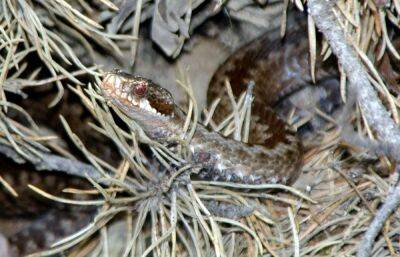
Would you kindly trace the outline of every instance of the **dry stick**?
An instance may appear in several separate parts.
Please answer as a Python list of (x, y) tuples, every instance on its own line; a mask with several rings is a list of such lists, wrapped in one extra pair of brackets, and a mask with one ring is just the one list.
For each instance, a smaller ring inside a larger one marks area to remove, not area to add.
[[(104, 177), (96, 168), (91, 165), (83, 163), (77, 160), (73, 160), (53, 154), (42, 152), (41, 153), (43, 157), (32, 163), (37, 170), (41, 170), (54, 171), (61, 172), (70, 175), (81, 177), (86, 179), (86, 175), (96, 181)], [(0, 144), (0, 153), (5, 156), (12, 159), (15, 163), (22, 164), (27, 161), (17, 153), (12, 147)]]
[(372, 255), (372, 247), (376, 237), (381, 230), (385, 222), (391, 214), (393, 212), (397, 209), (400, 203), (400, 183), (398, 183), (388, 191), (388, 195), (384, 203), (380, 209), (379, 209), (365, 234), (363, 239), (358, 248), (357, 257), (367, 257)]
[[(27, 160), (23, 157), (10, 146), (0, 143), (0, 155), (2, 155), (13, 160), (16, 164), (23, 164), (27, 162), (33, 164), (35, 168), (39, 171), (43, 170), (56, 172), (79, 177), (85, 179), (89, 178), (100, 184), (108, 186), (109, 184), (114, 185), (115, 181), (107, 179), (114, 176), (116, 175), (108, 170), (105, 177), (103, 174), (93, 166), (80, 161), (59, 156), (59, 155), (48, 153), (43, 151), (37, 150), (41, 155), (42, 157), (30, 160)], [(126, 187), (130, 188), (137, 188), (137, 185), (130, 179), (126, 178), (123, 182)]]
[(351, 94), (355, 94), (366, 117), (368, 122), (377, 132), (379, 139), (393, 145), (400, 144), (400, 131), (397, 126), (391, 118), (389, 114), (378, 98), (377, 94), (370, 83), (368, 78), (368, 74), (366, 68), (360, 61), (355, 50), (347, 39), (338, 22), (332, 10), (333, 6), (333, 2), (322, 0), (311, 0), (309, 3), (309, 11), (313, 18), (317, 26), (324, 35), (328, 41), (332, 50), (338, 59), (349, 79), (349, 89)]
[[(400, 145), (400, 132), (387, 111), (378, 98), (376, 93), (368, 80), (368, 75), (367, 71), (356, 54), (355, 50), (348, 41), (333, 12), (333, 8), (334, 2), (323, 0), (309, 0), (308, 4), (309, 12), (312, 16), (316, 25), (324, 35), (328, 41), (333, 52), (336, 56), (345, 71), (350, 83), (349, 88), (349, 92), (356, 96), (369, 124), (374, 128), (378, 135), (379, 139), (393, 146)], [(370, 256), (372, 246), (377, 235), (381, 229), (384, 222), (391, 213), (397, 208), (400, 203), (400, 186), (397, 186), (388, 196), (386, 202), (378, 212), (364, 236), (363, 240), (359, 247), (357, 257), (365, 257)]]

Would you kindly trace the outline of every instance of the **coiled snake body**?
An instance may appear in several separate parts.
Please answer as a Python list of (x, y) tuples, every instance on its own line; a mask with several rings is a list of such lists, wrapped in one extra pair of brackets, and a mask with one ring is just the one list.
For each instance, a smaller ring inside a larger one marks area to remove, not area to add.
[[(240, 49), (227, 60), (215, 73), (209, 85), (208, 97), (209, 101), (221, 96), (220, 108), (216, 111), (216, 120), (220, 120), (228, 114), (229, 99), (224, 90), (224, 80), (229, 78), (235, 97), (246, 90), (247, 84), (251, 81), (255, 82), (254, 99), (250, 136), (248, 144), (224, 137), (218, 133), (209, 130), (199, 124), (190, 143), (193, 158), (192, 161), (203, 166), (203, 171), (199, 173), (203, 179), (227, 181), (241, 183), (279, 183), (288, 184), (293, 182), (298, 176), (301, 166), (303, 153), (302, 144), (296, 135), (271, 109), (281, 97), (299, 87), (311, 82), (308, 59), (308, 45), (303, 36), (304, 32), (300, 30), (288, 35), (284, 42), (280, 40), (271, 41), (266, 34)], [(101, 85), (105, 96), (111, 103), (137, 122), (152, 139), (162, 142), (171, 137), (182, 137), (182, 128), (185, 121), (185, 116), (175, 104), (171, 94), (165, 89), (145, 78), (128, 74), (118, 70), (114, 70), (106, 75)], [(327, 71), (323, 70), (316, 73), (316, 79), (320, 79), (327, 75)]]

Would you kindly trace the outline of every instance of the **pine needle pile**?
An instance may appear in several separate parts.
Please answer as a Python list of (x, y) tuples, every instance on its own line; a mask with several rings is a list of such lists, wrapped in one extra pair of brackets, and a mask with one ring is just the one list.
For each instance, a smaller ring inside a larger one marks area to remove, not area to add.
[[(143, 0), (127, 1), (3, 0), (0, 5), (0, 156), (16, 165), (29, 164), (40, 177), (43, 171), (79, 178), (89, 184), (89, 188), (64, 188), (62, 196), (46, 191), (38, 184), (26, 186), (41, 199), (67, 206), (94, 209), (89, 222), (72, 234), (67, 235), (31, 256), (161, 256), (214, 256), (218, 257), (261, 256), (396, 256), (400, 254), (399, 234), (400, 228), (398, 207), (400, 200), (397, 163), (400, 159), (399, 100), (399, 52), (400, 0), (352, 1), (299, 0), (269, 1), (149, 1)], [(136, 63), (140, 44), (154, 42), (161, 58), (179, 59), (195, 30), (218, 14), (227, 13), (236, 21), (264, 25), (261, 17), (278, 16), (281, 36), (291, 24), (287, 18), (291, 12), (303, 12), (307, 25), (311, 73), (316, 72), (318, 56), (337, 60), (340, 85), (338, 89), (342, 103), (339, 114), (334, 117), (315, 108), (307, 118), (296, 119), (297, 110), (294, 106), (286, 120), (297, 129), (316, 117), (324, 120), (324, 125), (304, 140), (306, 151), (301, 181), (291, 186), (272, 184), (251, 185), (191, 179), (202, 168), (188, 162), (188, 144), (199, 122), (236, 140), (248, 141), (252, 95), (251, 87), (236, 100), (232, 95), (227, 81), (227, 93), (231, 99), (233, 113), (219, 125), (211, 119), (218, 104), (218, 98), (204, 110), (199, 110), (191, 80), (184, 69), (178, 72), (176, 83), (187, 99), (185, 133), (178, 146), (169, 148), (148, 138), (138, 125), (103, 98), (99, 85), (106, 69), (99, 60), (112, 60), (120, 64), (128, 61), (130, 67)], [(6, 174), (11, 171), (0, 168), (0, 184), (2, 192), (17, 200), (21, 197)], [(51, 120), (39, 121), (33, 107), (38, 105), (46, 107), (45, 116), (64, 106), (68, 112), (57, 113), (56, 125)], [(76, 107), (87, 117), (78, 127), (65, 116)], [(147, 29), (150, 41), (141, 41), (141, 29)]]

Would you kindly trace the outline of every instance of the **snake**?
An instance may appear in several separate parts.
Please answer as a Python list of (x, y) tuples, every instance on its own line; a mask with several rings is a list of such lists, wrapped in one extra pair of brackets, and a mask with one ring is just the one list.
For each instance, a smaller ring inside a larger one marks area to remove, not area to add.
[[(274, 106), (285, 96), (305, 85), (312, 83), (308, 53), (309, 46), (307, 40), (299, 40), (304, 34), (303, 29), (291, 33), (283, 40), (272, 40), (267, 33), (244, 46), (234, 53), (220, 66), (211, 79), (207, 93), (208, 103), (217, 97), (221, 98), (214, 119), (219, 122), (230, 113), (229, 104), (230, 100), (224, 89), (225, 81), (229, 80), (234, 97), (238, 97), (247, 87), (251, 83), (255, 84), (249, 138), (247, 143), (225, 137), (219, 133), (211, 130), (201, 124), (197, 124), (195, 132), (189, 143), (190, 155), (190, 162), (202, 167), (199, 175), (201, 179), (248, 184), (272, 183), (289, 184), (293, 183), (299, 176), (303, 162), (304, 150), (303, 144), (293, 129), (274, 112)], [(171, 92), (149, 79), (139, 76), (132, 75), (116, 68), (106, 74), (100, 86), (104, 96), (110, 104), (116, 107), (137, 123), (151, 139), (164, 144), (171, 138), (182, 138), (185, 132), (183, 128), (186, 120), (186, 114), (175, 102)], [(317, 71), (314, 79), (321, 80), (333, 74), (328, 68)]]
[[(213, 118), (216, 123), (220, 122), (232, 112), (231, 101), (224, 89), (228, 80), (234, 96), (239, 97), (247, 88), (250, 83), (254, 84), (249, 137), (247, 143), (227, 137), (199, 123), (189, 143), (190, 155), (189, 161), (202, 167), (198, 175), (200, 179), (248, 184), (274, 183), (293, 184), (301, 173), (305, 151), (302, 141), (295, 131), (282, 119), (275, 112), (276, 105), (284, 98), (302, 87), (312, 84), (314, 80), (320, 82), (337, 75), (331, 67), (325, 67), (318, 58), (315, 66), (322, 67), (315, 72), (315, 78), (311, 76), (309, 61), (309, 46), (304, 34), (304, 28), (287, 33), (284, 39), (274, 39), (271, 34), (266, 33), (238, 49), (222, 63), (211, 78), (207, 92), (208, 105), (218, 97), (220, 101)], [(186, 113), (176, 104), (172, 95), (169, 91), (151, 80), (115, 69), (105, 74), (100, 85), (102, 94), (107, 101), (137, 123), (150, 138), (163, 144), (167, 144), (171, 138), (182, 138), (185, 132), (183, 128), (186, 120)], [(63, 218), (59, 211), (45, 214), (29, 228), (10, 237), (10, 242), (27, 242), (26, 235), (30, 235), (44, 224), (54, 224), (54, 217)], [(34, 238), (28, 237), (34, 247), (29, 248), (17, 247), (18, 256), (47, 248), (49, 245), (34, 244)], [(57, 231), (58, 236), (67, 234), (62, 231)]]

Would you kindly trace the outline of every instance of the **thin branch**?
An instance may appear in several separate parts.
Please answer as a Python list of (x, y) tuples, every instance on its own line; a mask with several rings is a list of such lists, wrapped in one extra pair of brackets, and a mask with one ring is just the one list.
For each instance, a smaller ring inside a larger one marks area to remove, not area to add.
[[(77, 160), (73, 160), (53, 154), (41, 152), (42, 157), (36, 159), (32, 163), (37, 170), (43, 170), (61, 172), (66, 174), (80, 177), (85, 178), (88, 176), (94, 180), (97, 181), (104, 177), (96, 168), (91, 165), (81, 162)], [(11, 159), (15, 162), (19, 164), (26, 163), (26, 160), (17, 153), (12, 147), (0, 144), (0, 154), (1, 154)]]
[[(345, 72), (350, 81), (349, 91), (359, 102), (361, 108), (368, 122), (376, 131), (380, 140), (396, 148), (400, 142), (400, 131), (379, 99), (368, 78), (368, 73), (365, 67), (361, 62), (354, 48), (347, 38), (338, 21), (333, 11), (335, 1), (317, 0), (310, 0), (308, 5), (309, 11), (313, 18), (317, 27), (324, 35), (328, 41), (332, 50)], [(376, 237), (388, 216), (400, 205), (400, 186), (397, 186), (388, 196), (383, 206), (378, 212), (359, 246), (357, 257), (363, 257), (370, 256), (372, 247)]]
[(369, 124), (375, 129), (378, 135), (379, 139), (395, 146), (400, 144), (400, 131), (388, 112), (382, 104), (368, 79), (368, 73), (365, 67), (361, 62), (354, 48), (347, 38), (338, 21), (333, 12), (333, 8), (334, 2), (323, 0), (309, 0), (309, 12), (312, 16), (316, 25), (324, 35), (328, 41), (333, 52), (337, 57), (339, 62), (343, 68), (349, 80), (349, 91), (356, 96)]
[(358, 248), (357, 257), (367, 257), (372, 255), (372, 249), (375, 239), (381, 230), (385, 222), (392, 213), (397, 209), (400, 204), (400, 183), (395, 184), (389, 191), (388, 195), (383, 204), (376, 214), (373, 220), (365, 234), (363, 239)]

